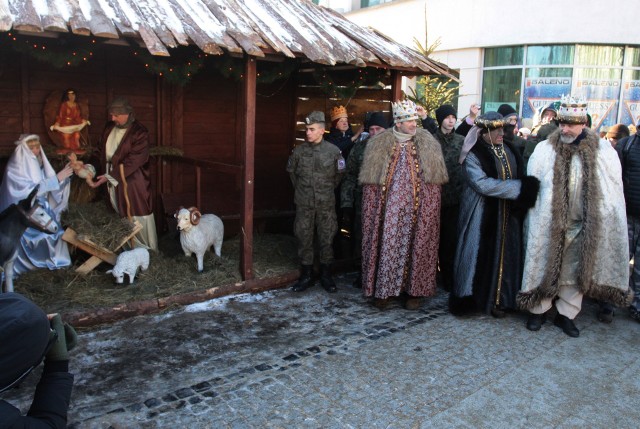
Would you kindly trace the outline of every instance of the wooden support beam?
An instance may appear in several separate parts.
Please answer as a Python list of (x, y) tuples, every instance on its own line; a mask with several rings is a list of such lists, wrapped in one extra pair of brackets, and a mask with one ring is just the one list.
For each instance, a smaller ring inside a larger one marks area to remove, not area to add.
[(255, 144), (256, 93), (257, 75), (257, 63), (254, 57), (245, 56), (244, 67), (244, 78), (242, 82), (243, 110), (241, 114), (243, 128), (242, 139), (243, 159), (242, 216), (241, 253), (240, 260), (242, 279), (247, 280), (253, 279), (253, 220), (254, 178)]
[(396, 102), (402, 98), (402, 74), (396, 70), (392, 70), (392, 85), (391, 83), (392, 91), (392, 102)]

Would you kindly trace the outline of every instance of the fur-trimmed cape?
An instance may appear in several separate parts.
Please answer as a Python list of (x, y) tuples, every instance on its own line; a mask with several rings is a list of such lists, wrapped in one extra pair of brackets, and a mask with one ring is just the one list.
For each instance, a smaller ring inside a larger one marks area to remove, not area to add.
[[(388, 129), (372, 138), (367, 145), (359, 178), (361, 185), (370, 184), (383, 186), (387, 178), (387, 170), (392, 158), (395, 140), (393, 129)], [(448, 182), (448, 176), (440, 144), (430, 133), (422, 129), (418, 129), (413, 139), (415, 143), (418, 156), (420, 160), (421, 172), (425, 183), (436, 184), (443, 184)]]
[(628, 286), (629, 264), (627, 226), (620, 163), (616, 152), (606, 140), (600, 139), (593, 131), (586, 129), (587, 135), (577, 144), (565, 144), (560, 141), (560, 130), (550, 135), (549, 139), (538, 144), (528, 163), (528, 173), (540, 179), (541, 183), (536, 205), (530, 210), (525, 222), (525, 236), (526, 250), (522, 289), (517, 298), (518, 306), (523, 309), (535, 308), (545, 298), (553, 298), (558, 294), (569, 208), (569, 189), (572, 158), (575, 153), (578, 157), (582, 172), (583, 229), (579, 258), (577, 286), (584, 295), (610, 302), (619, 306), (627, 306), (633, 295)]

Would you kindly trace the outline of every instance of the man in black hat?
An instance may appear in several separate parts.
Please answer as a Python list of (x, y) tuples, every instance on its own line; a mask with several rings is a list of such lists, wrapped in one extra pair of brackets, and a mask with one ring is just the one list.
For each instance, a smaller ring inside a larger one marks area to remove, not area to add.
[(502, 114), (505, 122), (504, 128), (504, 141), (509, 143), (523, 155), (525, 147), (527, 141), (517, 135), (518, 131), (518, 116), (516, 110), (509, 104), (506, 103), (499, 106), (498, 113)]
[(455, 108), (451, 105), (446, 104), (441, 106), (435, 111), (438, 127), (434, 135), (441, 145), (449, 179), (448, 183), (442, 185), (441, 196), (440, 229), (439, 258), (439, 266), (442, 285), (445, 290), (450, 291), (453, 285), (453, 270), (457, 237), (457, 224), (460, 202), (460, 196), (462, 192), (462, 175), (461, 166), (458, 161), (464, 140), (463, 136), (454, 131), (457, 115)]
[[(385, 116), (383, 112), (379, 111), (368, 113), (365, 118), (365, 129), (366, 137), (357, 141), (347, 161), (346, 174), (341, 186), (341, 192), (342, 224), (351, 228), (354, 241), (354, 252), (353, 257), (355, 265), (360, 269), (362, 250), (362, 225), (361, 221), (362, 199), (362, 188), (358, 182), (358, 178), (363, 160), (366, 147), (369, 140), (386, 129), (390, 121)], [(357, 277), (354, 281), (353, 286), (359, 288), (361, 287), (361, 274), (359, 270)]]
[(17, 293), (0, 294), (0, 394), (18, 385), (34, 369), (44, 360), (44, 366), (41, 377), (37, 385), (31, 406), (26, 416), (22, 416), (21, 410), (0, 399), (0, 428), (28, 428), (43, 427), (66, 428), (68, 411), (74, 378), (69, 372), (69, 350), (75, 346), (77, 338), (74, 330), (67, 325), (63, 324), (60, 315), (56, 314), (49, 317), (31, 301)]
[(294, 232), (298, 241), (298, 252), (301, 264), (301, 276), (291, 289), (297, 292), (303, 291), (313, 286), (312, 270), (314, 259), (314, 232), (317, 232), (321, 273), (320, 280), (322, 287), (328, 292), (332, 293), (338, 291), (330, 271), (334, 256), (332, 244), (338, 227), (335, 206), (335, 195), (334, 190), (340, 183), (346, 168), (345, 161), (338, 147), (324, 139), (325, 127), (325, 117), (323, 112), (313, 111), (305, 118), (306, 142), (295, 147), (288, 161), (286, 169), (290, 176), (295, 192), (294, 200), (296, 207), (296, 215), (294, 223)]

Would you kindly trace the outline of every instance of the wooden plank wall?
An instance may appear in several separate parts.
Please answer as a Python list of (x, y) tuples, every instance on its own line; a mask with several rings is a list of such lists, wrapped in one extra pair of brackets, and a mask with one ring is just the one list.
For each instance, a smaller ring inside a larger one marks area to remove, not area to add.
[[(91, 61), (79, 66), (57, 69), (5, 47), (0, 48), (0, 155), (10, 154), (19, 135), (26, 132), (39, 134), (46, 143), (49, 139), (43, 113), (46, 98), (53, 92), (74, 88), (80, 99), (88, 100), (90, 125), (89, 132), (91, 143), (97, 146), (107, 119), (107, 105), (115, 96), (126, 96), (133, 105), (137, 119), (149, 129), (151, 146), (172, 146), (182, 149), (186, 157), (241, 165), (241, 91), (237, 81), (224, 78), (215, 70), (203, 69), (184, 87), (172, 85), (148, 72), (128, 47), (103, 45), (94, 50)], [(293, 190), (285, 169), (288, 156), (296, 143), (304, 139), (304, 117), (312, 110), (324, 110), (328, 121), (330, 108), (340, 103), (347, 106), (354, 129), (362, 123), (365, 112), (376, 110), (389, 111), (391, 90), (360, 89), (351, 100), (328, 99), (319, 87), (304, 83), (295, 72), (285, 81), (257, 85), (255, 164), (255, 195), (254, 206), (256, 213), (291, 213), (293, 209)], [(232, 173), (214, 173), (202, 170), (203, 212), (212, 212), (231, 218), (240, 215), (241, 175)], [(165, 224), (160, 195), (164, 193), (184, 194), (195, 192), (195, 173), (193, 168), (164, 163), (152, 158), (152, 188), (155, 196), (157, 224)], [(238, 226), (230, 223), (228, 231), (233, 231)], [(196, 202), (185, 200), (183, 205), (188, 206)], [(56, 154), (47, 153), (56, 162)], [(5, 168), (0, 164), (0, 175)]]

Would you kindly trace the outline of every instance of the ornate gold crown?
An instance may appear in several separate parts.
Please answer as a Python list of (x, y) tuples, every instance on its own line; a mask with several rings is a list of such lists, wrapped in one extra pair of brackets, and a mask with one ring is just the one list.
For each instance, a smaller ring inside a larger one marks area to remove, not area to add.
[(331, 109), (330, 115), (331, 121), (333, 121), (340, 118), (347, 118), (348, 120), (348, 113), (345, 107), (341, 106), (336, 106)]
[(392, 102), (393, 118), (395, 123), (419, 119), (415, 103), (409, 100), (405, 100), (393, 103)]
[(561, 96), (561, 103), (558, 112), (557, 120), (561, 123), (576, 124), (582, 124), (587, 123), (587, 101), (582, 97), (579, 98), (566, 95)]

